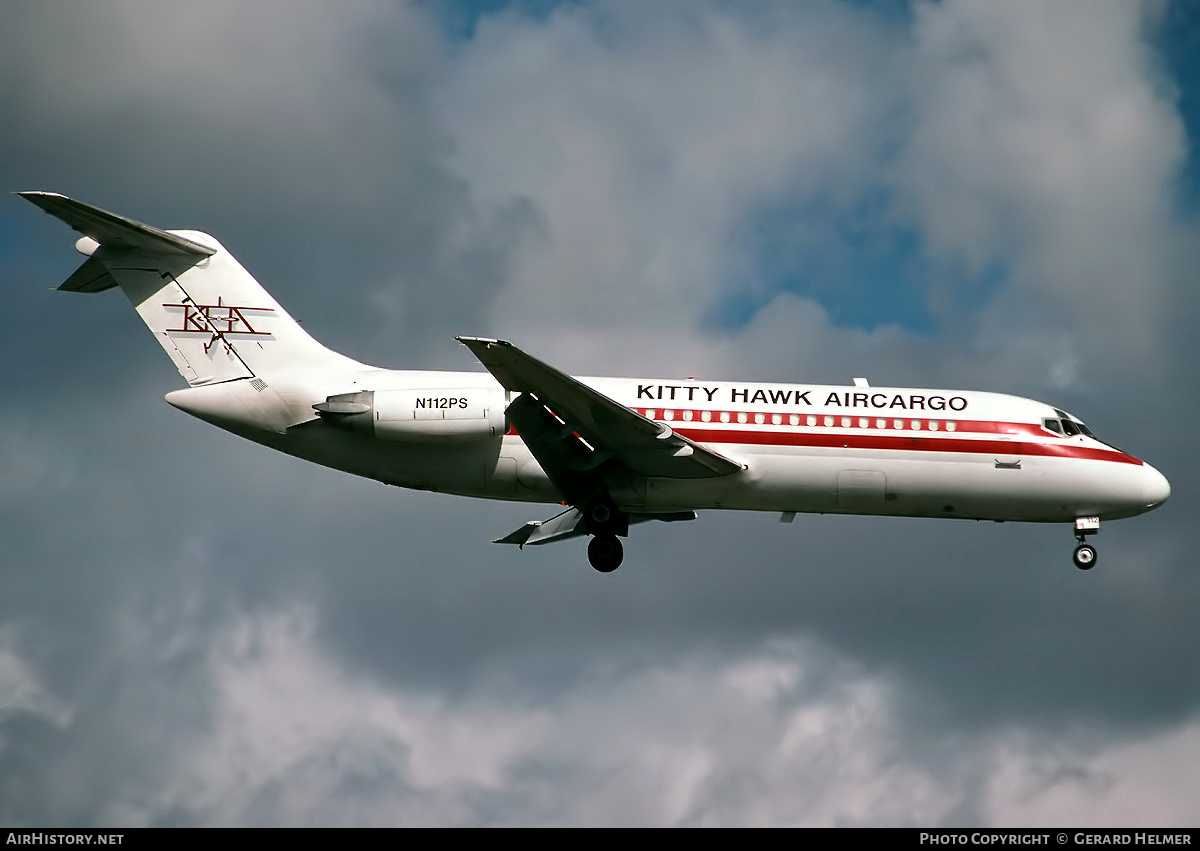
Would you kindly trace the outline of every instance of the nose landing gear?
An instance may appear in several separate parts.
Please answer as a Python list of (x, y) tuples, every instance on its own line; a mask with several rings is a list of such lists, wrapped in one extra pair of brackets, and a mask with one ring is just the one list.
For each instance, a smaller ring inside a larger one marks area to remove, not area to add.
[(1075, 524), (1076, 539), (1079, 543), (1074, 552), (1073, 559), (1075, 566), (1081, 570), (1088, 570), (1094, 567), (1098, 557), (1095, 547), (1086, 542), (1086, 536), (1098, 532), (1100, 522), (1099, 517), (1082, 517), (1076, 519)]

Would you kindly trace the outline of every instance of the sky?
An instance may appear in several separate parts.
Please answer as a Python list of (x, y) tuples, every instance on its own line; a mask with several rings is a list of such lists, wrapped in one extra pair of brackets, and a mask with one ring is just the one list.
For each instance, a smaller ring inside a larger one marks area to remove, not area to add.
[(1094, 571), (1075, 570), (1069, 526), (846, 517), (704, 512), (696, 523), (638, 526), (615, 574), (592, 571), (580, 540), (522, 551), (488, 542), (553, 509), (393, 489), (250, 445), (163, 403), (182, 380), (121, 296), (52, 293), (79, 263), (72, 231), (12, 194), (0, 203), (0, 824), (18, 826), (1200, 826), (1200, 574), (1194, 550), (1200, 374), (1200, 12), (1180, 2), (582, 2), (212, 1), (0, 2), (0, 187), (57, 191), (157, 226), (211, 232), (319, 341), (360, 361), (392, 368), (480, 369), (454, 335), (500, 336), (575, 374), (706, 378), (995, 390), (1051, 402), (1168, 475), (1173, 499), (1150, 515), (1103, 524)]

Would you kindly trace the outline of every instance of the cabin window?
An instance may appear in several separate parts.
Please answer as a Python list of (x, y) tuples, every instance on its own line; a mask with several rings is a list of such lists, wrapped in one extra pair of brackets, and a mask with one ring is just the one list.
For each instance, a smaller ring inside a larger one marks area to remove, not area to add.
[(827, 427), (832, 427), (835, 423), (835, 418), (832, 416), (824, 416), (824, 425)]
[(939, 425), (938, 421), (929, 421), (928, 426), (929, 430), (933, 431), (937, 431), (939, 429)]
[(886, 419), (882, 418), (878, 418), (875, 422), (875, 427), (879, 429), (886, 429), (887, 425)]
[(859, 428), (865, 429), (869, 427), (869, 419), (864, 417), (859, 419)]
[(800, 419), (798, 414), (791, 414), (789, 417), (789, 421), (790, 425), (795, 426), (799, 425)]
[(727, 411), (722, 411), (720, 414), (720, 421), (724, 423), (730, 422), (730, 413)]
[(920, 430), (922, 427), (922, 422), (919, 420), (911, 420), (911, 428), (914, 430)]
[(755, 423), (760, 424), (764, 423), (765, 419), (765, 415), (762, 413), (755, 413)]
[(646, 409), (645, 416), (650, 419), (654, 419), (656, 414), (655, 409)]
[(842, 427), (847, 428), (852, 427), (852, 418), (848, 417), (841, 417), (841, 423)]
[(807, 415), (806, 422), (808, 426), (816, 426), (818, 421), (816, 415)]
[(777, 413), (772, 415), (772, 424), (778, 425), (782, 423), (782, 415)]
[(663, 414), (663, 418), (668, 421), (675, 419), (674, 418), (674, 410), (664, 410)]
[(692, 421), (694, 414), (692, 410), (685, 410), (683, 413), (683, 419), (686, 421)]
[(946, 430), (950, 432), (956, 431), (957, 425), (955, 421), (946, 421)]
[(737, 419), (739, 423), (746, 423), (748, 419), (747, 412), (739, 412), (737, 415)]
[(895, 419), (893, 422), (893, 427), (896, 429), (904, 429), (904, 421), (900, 419)]
[(705, 410), (701, 413), (701, 418), (703, 422), (709, 422), (711, 419), (711, 411)]

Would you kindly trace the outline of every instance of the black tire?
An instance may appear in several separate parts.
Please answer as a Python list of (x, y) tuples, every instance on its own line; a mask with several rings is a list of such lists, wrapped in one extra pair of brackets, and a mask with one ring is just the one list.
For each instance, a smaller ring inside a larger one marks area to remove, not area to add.
[(588, 546), (588, 555), (589, 561), (594, 569), (602, 573), (610, 573), (618, 568), (623, 560), (623, 547), (617, 536), (600, 534), (593, 537)]
[(1085, 543), (1080, 545), (1075, 549), (1073, 559), (1075, 566), (1081, 570), (1088, 570), (1095, 566), (1098, 557), (1095, 548)]

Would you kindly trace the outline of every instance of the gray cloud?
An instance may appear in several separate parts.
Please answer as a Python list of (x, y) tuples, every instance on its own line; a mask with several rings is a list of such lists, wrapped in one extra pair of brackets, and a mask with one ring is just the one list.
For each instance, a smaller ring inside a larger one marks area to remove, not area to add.
[[(87, 8), (5, 3), (0, 49), (0, 173), (9, 189), (52, 188), (155, 224), (209, 229), (323, 342), (380, 365), (475, 368), (453, 333), (502, 333), (575, 372), (692, 375), (983, 387), (1049, 398), (1169, 473), (1177, 495), (1158, 513), (1105, 527), (1098, 570), (1074, 572), (1066, 528), (811, 517), (783, 527), (770, 515), (708, 515), (692, 526), (639, 529), (616, 576), (595, 576), (572, 544), (520, 552), (486, 543), (541, 511), (388, 489), (247, 445), (161, 404), (178, 379), (122, 299), (47, 293), (75, 267), (69, 231), (14, 199), (0, 211), (0, 284), (7, 293), (0, 423), (0, 821), (10, 824), (872, 824), (1195, 823), (1197, 678), (1189, 675), (1199, 589), (1186, 533), (1197, 463), (1188, 451), (1195, 379), (1195, 224), (1169, 203), (1187, 149), (1169, 87), (1146, 41), (1156, 19), (1131, 7), (920, 5), (901, 17), (836, 4), (796, 7), (570, 5), (536, 18), (512, 12), (482, 17), (471, 41), (448, 40), (425, 5), (216, 5), (211, 8), (113, 1)], [(827, 258), (829, 229), (805, 204), (844, 222), (882, 192), (889, 202), (864, 221), (881, 239), (910, 228), (922, 253), (897, 260), (930, 273), (929, 297), (946, 305), (938, 333), (839, 325), (760, 254), (755, 221)], [(762, 306), (740, 326), (715, 330), (707, 320), (721, 300), (743, 292)], [(979, 293), (981, 270), (1002, 269), (992, 294)]]

